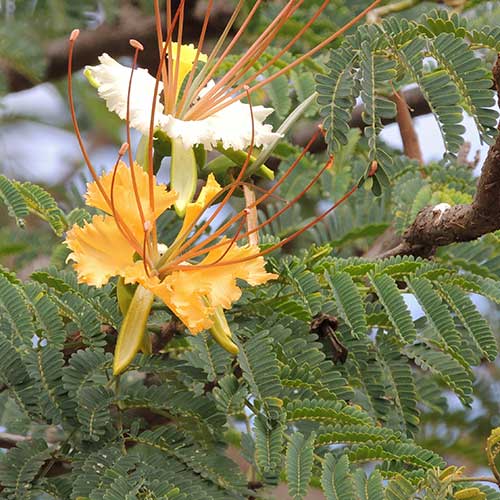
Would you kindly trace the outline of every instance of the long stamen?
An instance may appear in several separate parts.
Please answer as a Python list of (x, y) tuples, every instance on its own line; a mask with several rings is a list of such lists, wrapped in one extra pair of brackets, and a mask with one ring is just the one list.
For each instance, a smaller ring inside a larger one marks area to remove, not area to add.
[(122, 220), (118, 213), (116, 209), (114, 193), (116, 176), (119, 164), (123, 157), (126, 153), (129, 148), (129, 143), (123, 143), (119, 151), (117, 160), (113, 168), (113, 172), (111, 185), (110, 192), (111, 212), (115, 220), (116, 225), (124, 237), (139, 254), (140, 247), (139, 243), (126, 225), (123, 225)]
[(227, 247), (221, 256), (216, 259), (212, 264), (216, 264), (224, 259), (224, 257), (228, 254), (230, 250), (238, 240), (245, 221), (245, 219), (242, 219), (239, 224), (234, 236), (232, 238)]
[[(311, 26), (326, 8), (330, 2), (330, 0), (324, 0), (323, 4), (318, 9), (313, 16), (301, 29), (284, 48), (280, 50), (278, 54), (273, 57), (261, 68), (259, 70), (248, 77), (236, 87), (232, 89), (228, 88), (221, 88), (213, 98), (212, 106), (214, 106), (236, 93), (245, 85), (249, 84), (271, 67), (295, 44)], [(244, 67), (244, 71), (241, 71), (238, 77), (245, 75), (248, 69)]]
[(312, 227), (320, 222), (330, 214), (334, 210), (356, 192), (359, 186), (356, 184), (353, 188), (334, 204), (334, 205), (300, 229), (295, 232), (291, 235), (278, 243), (254, 255), (218, 263), (216, 264), (197, 264), (196, 266), (186, 265), (177, 265), (173, 263), (164, 269), (170, 272), (175, 270), (192, 271), (208, 268), (218, 267), (243, 263), (268, 254), (279, 248), (280, 248), (299, 236)]
[(223, 62), (225, 58), (229, 53), (237, 42), (241, 37), (258, 9), (263, 0), (257, 0), (247, 17), (233, 38), (215, 64), (212, 66), (203, 80), (198, 86), (198, 91), (204, 88), (211, 78), (214, 73), (220, 66)]
[[(341, 28), (329, 37), (309, 51), (296, 59), (291, 63), (286, 66), (269, 77), (264, 79), (252, 86), (249, 90), (250, 93), (254, 92), (267, 85), (277, 78), (287, 73), (305, 60), (307, 60), (348, 30), (360, 20), (371, 10), (377, 6), (382, 0), (375, 0), (374, 2)], [(238, 94), (229, 99), (226, 95), (223, 102), (215, 106), (210, 109), (210, 114), (213, 114), (240, 100), (243, 94)], [(234, 95), (236, 90), (234, 88), (230, 93)]]
[(78, 125), (74, 103), (72, 84), (72, 66), (74, 47), (76, 40), (80, 33), (78, 29), (74, 29), (71, 34), (69, 40), (68, 67), (68, 72), (67, 76), (68, 84), (68, 96), (71, 118), (76, 137), (85, 162), (90, 172), (93, 179), (106, 202), (110, 205), (108, 196), (104, 189), (87, 153), (80, 130)]
[(232, 184), (224, 198), (213, 213), (195, 233), (192, 237), (187, 240), (180, 248), (177, 253), (178, 254), (188, 247), (206, 230), (228, 202), (244, 176), (250, 162), (254, 148), (255, 136), (255, 126), (253, 108), (249, 93), (248, 95), (250, 112), (251, 126), (251, 136), (250, 147), (245, 161), (236, 180)]
[[(273, 186), (260, 197), (256, 201), (255, 203), (247, 207), (249, 209), (256, 207), (271, 196), (283, 183), (298, 165), (319, 135), (320, 131), (318, 129), (312, 137), (304, 149), (287, 170)], [(190, 249), (186, 254), (190, 254), (206, 246), (220, 236), (244, 215), (240, 212), (231, 218), (211, 235), (207, 238)], [(192, 242), (196, 241), (194, 236), (189, 240)], [(183, 251), (185, 247), (180, 250)]]
[[(68, 73), (67, 77), (68, 83), (68, 97), (71, 117), (73, 126), (82, 155), (87, 166), (95, 183), (109, 208), (113, 211), (112, 203), (110, 198), (103, 187), (97, 174), (91, 162), (83, 141), (76, 116), (72, 84), (72, 66), (74, 47), (76, 40), (79, 35), (79, 30), (77, 29), (71, 33), (69, 40), (68, 67)], [(126, 238), (136, 249), (140, 248), (132, 233), (119, 214), (115, 214), (115, 219), (119, 225), (127, 234)], [(119, 160), (121, 159), (123, 155), (119, 155)], [(126, 150), (122, 152), (125, 154)]]
[(193, 101), (194, 101), (199, 92), (202, 88), (201, 83), (210, 70), (212, 63), (217, 56), (236, 20), (244, 4), (244, 0), (239, 0), (231, 16), (222, 33), (219, 37), (208, 57), (207, 61), (204, 66), (194, 80), (191, 88), (186, 93), (186, 100), (180, 112), (180, 116), (186, 111), (186, 107)]
[[(161, 59), (163, 48), (163, 35), (161, 23), (161, 16), (160, 11), (159, 0), (154, 0), (155, 23), (157, 38), (158, 48), (160, 57)], [(168, 81), (166, 69), (163, 65), (162, 73), (162, 77), (164, 85), (164, 88), (167, 88)]]
[[(223, 94), (236, 83), (239, 78), (245, 74), (254, 64), (271, 43), (283, 26), (302, 4), (304, 0), (300, 0), (294, 6), (294, 0), (290, 0), (280, 13), (271, 23), (232, 68), (204, 95), (202, 99), (191, 108), (188, 114), (192, 116), (196, 115), (196, 110), (200, 113), (200, 109), (206, 102), (210, 103), (213, 98), (219, 93)], [(226, 52), (221, 57), (221, 62), (226, 55)]]
[(182, 82), (178, 82), (181, 63), (181, 54), (183, 35), (184, 11), (184, 2), (180, 5), (182, 5), (179, 21), (178, 28), (177, 46), (173, 84), (174, 88), (172, 94), (168, 96), (170, 104), (170, 110), (173, 115), (175, 115), (176, 101), (179, 90), (180, 85), (182, 85)]
[[(160, 76), (165, 68), (165, 60), (167, 52), (172, 36), (176, 24), (180, 13), (178, 8), (174, 20), (168, 24), (167, 40), (163, 45), (161, 50), (160, 59), (155, 79), (155, 86), (153, 96), (148, 137), (148, 173), (149, 195), (149, 201), (151, 213), (155, 214), (154, 183), (153, 160), (153, 141), (155, 126), (156, 105), (159, 92)], [(152, 234), (153, 240), (153, 244), (156, 248), (157, 238), (156, 225), (153, 224)], [(164, 83), (164, 90), (166, 93), (167, 89)], [(181, 0), (183, 4), (185, 0)]]
[[(300, 193), (287, 203), (279, 210), (266, 220), (258, 225), (247, 231), (236, 240), (238, 241), (243, 238), (248, 237), (257, 232), (271, 223), (287, 210), (288, 210), (304, 196), (318, 180), (323, 173), (333, 165), (333, 158), (331, 158), (314, 177)], [(203, 240), (202, 244), (198, 245), (199, 251), (194, 247), (182, 256), (182, 261), (188, 260), (204, 254), (223, 245), (224, 244), (220, 242), (206, 249), (207, 240)], [(172, 263), (180, 262), (179, 258), (178, 260)], [(242, 214), (237, 215), (245, 215), (245, 210)]]
[[(126, 123), (126, 131), (127, 141), (129, 145), (131, 144), (130, 119), (130, 106), (133, 77), (137, 65), (138, 53), (145, 48), (138, 41), (131, 39), (129, 43), (135, 49), (129, 81), (127, 96)], [(143, 228), (145, 223), (145, 218), (143, 209), (136, 180), (133, 155), (130, 146), (128, 151), (129, 155), (129, 160), (133, 190), (142, 225)]]
[(206, 10), (203, 24), (199, 39), (198, 41), (196, 53), (191, 70), (189, 73), (188, 79), (180, 102), (178, 108), (182, 111), (193, 82), (194, 77), (196, 73), (198, 61), (202, 51), (203, 46), (213, 4), (213, 0), (209, 0)]

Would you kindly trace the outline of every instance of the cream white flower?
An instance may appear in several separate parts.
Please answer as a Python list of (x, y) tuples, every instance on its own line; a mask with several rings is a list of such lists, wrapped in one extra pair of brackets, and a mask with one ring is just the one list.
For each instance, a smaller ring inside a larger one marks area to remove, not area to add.
[[(180, 140), (186, 149), (201, 144), (208, 150), (212, 150), (220, 141), (225, 149), (244, 150), (250, 146), (252, 138), (252, 122), (250, 106), (238, 100), (205, 118), (197, 120), (186, 120), (164, 113), (164, 107), (157, 96), (154, 122), (155, 130), (162, 130), (173, 140)], [(126, 119), (127, 97), (131, 68), (122, 65), (106, 54), (99, 57), (100, 64), (96, 66), (87, 66), (85, 74), (89, 80), (97, 89), (99, 94), (106, 102), (108, 109), (118, 114), (119, 118)], [(156, 81), (145, 69), (137, 69), (133, 75), (130, 99), (130, 126), (140, 131), (143, 135), (147, 135), (149, 131), (154, 90)], [(263, 122), (274, 110), (261, 106), (253, 106), (254, 128), (254, 143), (256, 147), (266, 146), (280, 136), (272, 131), (272, 126)], [(200, 98), (216, 84), (212, 79), (200, 93)], [(158, 95), (163, 91), (163, 84), (160, 80)]]

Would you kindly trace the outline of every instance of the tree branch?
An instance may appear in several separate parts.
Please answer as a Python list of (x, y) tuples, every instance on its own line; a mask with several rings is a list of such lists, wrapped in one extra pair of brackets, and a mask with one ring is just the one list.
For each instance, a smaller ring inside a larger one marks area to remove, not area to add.
[[(140, 65), (147, 68), (151, 71), (156, 72), (158, 61), (158, 52), (154, 18), (143, 14), (140, 10), (126, 3), (121, 9), (118, 20), (112, 24), (104, 24), (95, 30), (82, 31), (76, 45), (73, 70), (77, 71), (89, 64), (97, 64), (97, 58), (105, 51), (114, 57), (132, 55), (132, 50), (129, 44), (129, 39), (133, 38), (138, 40), (146, 47), (140, 58)], [(47, 64), (45, 80), (56, 80), (64, 77), (67, 71), (69, 39), (65, 38), (51, 41), (45, 49), (45, 57)], [(186, 18), (184, 24), (184, 38), (187, 43), (197, 41), (202, 27), (203, 17), (193, 3), (186, 11)], [(207, 38), (217, 36), (224, 28), (230, 15), (230, 8), (222, 2), (218, 2), (212, 13)], [(31, 87), (35, 84), (13, 68), (7, 67), (5, 71), (10, 91), (20, 91)]]
[[(457, 242), (464, 242), (476, 239), (486, 234), (500, 229), (500, 134), (490, 148), (479, 178), (476, 192), (473, 202), (468, 205), (462, 204), (451, 207), (443, 204), (434, 207), (428, 206), (421, 210), (413, 223), (405, 232), (401, 244), (389, 251), (377, 257), (381, 258), (398, 255), (412, 255), (426, 257), (431, 256), (437, 247)], [(498, 94), (500, 97), (500, 55), (493, 69), (493, 75)]]

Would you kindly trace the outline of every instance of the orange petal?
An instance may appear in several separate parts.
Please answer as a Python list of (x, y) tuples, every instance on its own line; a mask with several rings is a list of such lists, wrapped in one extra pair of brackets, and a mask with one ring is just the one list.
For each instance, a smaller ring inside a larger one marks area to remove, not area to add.
[[(120, 162), (117, 168), (113, 192), (114, 197), (115, 209), (131, 230), (138, 241), (142, 241), (144, 237), (144, 230), (135, 196), (131, 171), (124, 163)], [(134, 171), (137, 189), (145, 220), (152, 223), (167, 209), (175, 202), (177, 195), (173, 192), (169, 192), (165, 185), (157, 185), (155, 180), (154, 192), (155, 210), (153, 214), (150, 208), (149, 197), (149, 182), (147, 173), (136, 163), (134, 163)], [(87, 185), (86, 204), (98, 208), (111, 215), (112, 210), (102, 195), (96, 183), (92, 182)], [(111, 198), (111, 191), (113, 176), (113, 171), (101, 176), (100, 181), (107, 195)]]
[[(241, 297), (241, 291), (237, 284), (236, 279), (242, 279), (253, 285), (261, 284), (277, 277), (277, 275), (266, 272), (264, 266), (265, 262), (263, 257), (259, 256), (247, 261), (231, 264), (232, 261), (237, 261), (258, 254), (259, 250), (257, 246), (248, 246), (242, 247), (232, 246), (220, 262), (228, 262), (228, 265), (197, 269), (195, 264), (190, 270), (175, 271), (160, 282), (145, 284), (151, 291), (161, 298), (170, 309), (179, 317), (192, 333), (197, 333), (213, 326), (213, 319), (214, 311), (219, 307), (229, 309), (235, 301)], [(217, 262), (227, 250), (227, 246), (222, 246), (210, 252), (200, 264), (206, 265)], [(227, 239), (227, 245), (231, 244)]]
[(117, 226), (113, 217), (97, 215), (92, 218), (92, 223), (87, 223), (82, 227), (75, 225), (67, 234), (65, 242), (72, 252), (67, 259), (72, 260), (80, 282), (99, 287), (107, 283), (110, 277), (121, 274), (122, 270), (134, 264), (133, 260), (134, 250), (123, 236)]
[(162, 282), (153, 278), (144, 282), (143, 285), (160, 298), (179, 319), (184, 323), (191, 333), (196, 334), (211, 327), (213, 323), (211, 318), (213, 314), (214, 310), (204, 297), (196, 283), (190, 279), (186, 280), (186, 276), (178, 276), (170, 275), (167, 279)]

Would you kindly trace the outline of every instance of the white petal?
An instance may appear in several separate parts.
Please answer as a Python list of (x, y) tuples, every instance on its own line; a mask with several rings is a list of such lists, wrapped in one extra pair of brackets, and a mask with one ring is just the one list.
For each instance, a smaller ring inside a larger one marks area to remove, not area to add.
[[(222, 110), (204, 119), (187, 121), (178, 119), (170, 115), (162, 115), (160, 126), (170, 138), (181, 140), (185, 148), (190, 148), (200, 143), (208, 150), (212, 150), (220, 140), (225, 149), (232, 148), (236, 150), (245, 150), (250, 146), (252, 135), (252, 123), (249, 105), (237, 101)], [(253, 106), (255, 135), (254, 140), (256, 147), (266, 146), (276, 138), (280, 138), (279, 134), (272, 132), (272, 125), (262, 123), (274, 110), (260, 106)]]
[[(116, 112), (121, 119), (125, 119), (127, 110), (127, 98), (129, 82), (131, 74), (131, 68), (122, 65), (105, 53), (99, 57), (100, 64), (96, 66), (87, 66), (86, 70), (92, 83), (97, 84), (99, 96), (105, 99), (107, 106), (110, 111)], [(145, 69), (137, 68), (133, 75), (130, 99), (130, 127), (138, 129), (144, 136), (149, 133), (152, 103), (156, 81)], [(159, 96), (164, 87), (160, 81), (155, 112), (155, 127), (159, 122), (159, 118), (163, 112), (163, 106), (160, 101)]]

